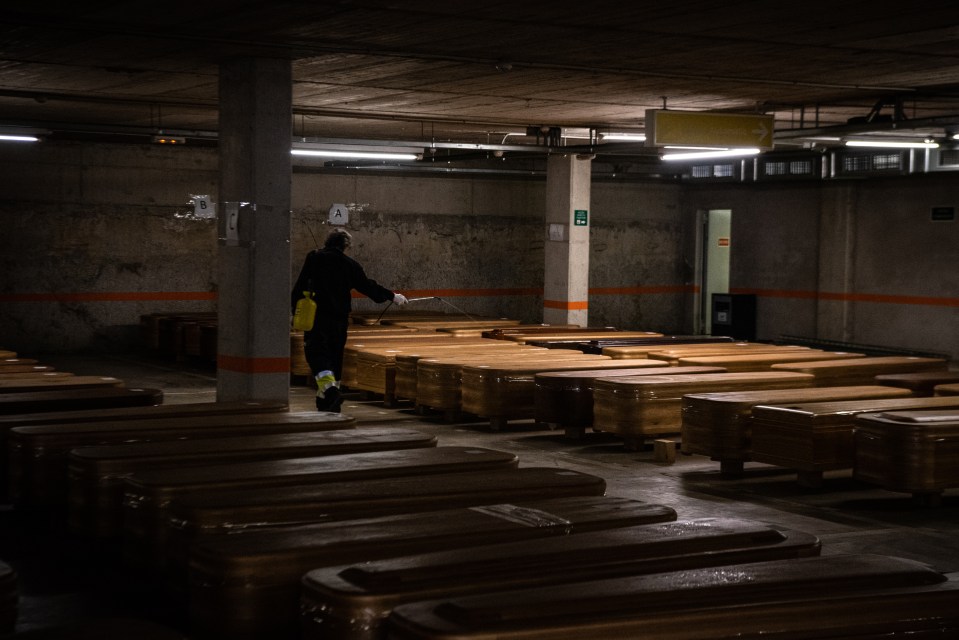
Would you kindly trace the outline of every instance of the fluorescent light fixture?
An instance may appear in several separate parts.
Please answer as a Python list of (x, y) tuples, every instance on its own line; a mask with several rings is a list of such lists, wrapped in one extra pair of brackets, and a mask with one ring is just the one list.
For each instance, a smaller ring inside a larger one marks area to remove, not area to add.
[(317, 157), (351, 159), (387, 160), (403, 160), (412, 161), (418, 158), (417, 154), (410, 153), (388, 152), (339, 151), (315, 149), (292, 149), (291, 154), (297, 156)]
[(643, 133), (602, 133), (601, 135), (604, 140), (609, 141), (635, 141), (637, 142), (646, 140), (646, 135)]
[(887, 148), (921, 148), (930, 149), (939, 147), (938, 143), (932, 142), (890, 141), (868, 140), (850, 140), (845, 142), (845, 146), (856, 147)]
[(0, 141), (15, 142), (35, 142), (40, 141), (38, 137), (30, 135), (14, 135), (0, 134)]
[(761, 149), (755, 148), (740, 148), (738, 149), (718, 149), (710, 151), (705, 151), (682, 153), (668, 153), (663, 155), (661, 159), (669, 161), (711, 159), (737, 157), (740, 157), (759, 154)]

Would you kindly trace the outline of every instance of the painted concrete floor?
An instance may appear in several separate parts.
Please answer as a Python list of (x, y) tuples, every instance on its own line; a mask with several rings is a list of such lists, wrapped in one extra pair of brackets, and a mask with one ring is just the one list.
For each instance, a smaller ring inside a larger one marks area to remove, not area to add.
[[(849, 471), (827, 472), (821, 490), (802, 488), (790, 470), (749, 462), (741, 479), (720, 478), (718, 463), (701, 456), (677, 455), (675, 464), (656, 462), (652, 447), (630, 452), (612, 435), (589, 432), (580, 440), (568, 440), (563, 432), (546, 430), (530, 421), (511, 422), (503, 431), (491, 432), (488, 421), (479, 420), (449, 424), (439, 415), (419, 415), (410, 404), (386, 409), (381, 401), (360, 393), (348, 394), (342, 412), (355, 417), (358, 423), (392, 421), (435, 435), (440, 445), (472, 445), (512, 452), (519, 456), (520, 466), (562, 467), (600, 476), (607, 482), (607, 494), (671, 506), (681, 519), (712, 517), (740, 517), (781, 528), (805, 531), (821, 538), (823, 554), (874, 553), (917, 559), (945, 573), (959, 570), (959, 490), (947, 491), (939, 508), (916, 506), (910, 495), (888, 492), (854, 480)], [(113, 549), (92, 549), (87, 541), (74, 538), (56, 527), (29, 525), (8, 505), (0, 507), (0, 558), (16, 568), (20, 581), (20, 614), (17, 631), (39, 630), (51, 625), (103, 617), (137, 617), (177, 626), (177, 616), (136, 576), (111, 559)], [(115, 375), (130, 385), (164, 389), (166, 404), (216, 400), (213, 371), (147, 359), (52, 357), (43, 362), (77, 374)], [(292, 410), (313, 410), (313, 391), (293, 383), (290, 402)]]

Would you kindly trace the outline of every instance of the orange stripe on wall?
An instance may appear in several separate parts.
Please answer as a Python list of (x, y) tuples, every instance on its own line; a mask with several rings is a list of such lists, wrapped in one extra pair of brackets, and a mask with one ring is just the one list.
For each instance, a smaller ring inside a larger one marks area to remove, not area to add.
[(693, 285), (665, 285), (661, 286), (623, 287), (589, 288), (590, 295), (633, 295), (656, 294), (684, 293), (694, 293), (698, 289)]
[(544, 300), (544, 307), (549, 308), (567, 310), (584, 310), (588, 309), (588, 301), (562, 301)]
[(42, 293), (0, 294), (0, 302), (84, 302), (149, 301), (217, 301), (217, 292), (90, 292), (88, 293)]
[(781, 290), (736, 288), (730, 290), (731, 293), (742, 294), (754, 294), (761, 297), (769, 297), (803, 299), (813, 299), (833, 301), (864, 302), (926, 306), (936, 306), (959, 307), (959, 298), (954, 298), (923, 296), (906, 296), (879, 294), (866, 294), (831, 292), (799, 291)]
[[(511, 296), (542, 295), (543, 288), (507, 288), (485, 289), (400, 289), (402, 293), (409, 298), (430, 297), (488, 297)], [(362, 294), (355, 291), (351, 294), (353, 298), (365, 298)]]
[(291, 368), (291, 362), (289, 357), (277, 357), (255, 358), (217, 354), (217, 369), (226, 370), (240, 373), (257, 374), (290, 373)]

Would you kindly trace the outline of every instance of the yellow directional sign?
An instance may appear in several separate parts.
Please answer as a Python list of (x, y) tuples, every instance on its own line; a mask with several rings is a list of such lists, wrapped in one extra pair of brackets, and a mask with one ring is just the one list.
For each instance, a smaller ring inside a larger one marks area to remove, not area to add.
[(697, 146), (773, 148), (774, 117), (770, 115), (753, 115), (707, 112), (663, 110), (647, 110), (645, 123), (646, 135), (646, 146)]

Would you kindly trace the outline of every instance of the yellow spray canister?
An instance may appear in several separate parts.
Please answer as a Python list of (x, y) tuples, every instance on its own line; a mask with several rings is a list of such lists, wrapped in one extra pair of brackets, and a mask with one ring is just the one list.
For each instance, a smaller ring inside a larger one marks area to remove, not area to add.
[(293, 329), (299, 331), (308, 331), (312, 329), (314, 324), (316, 312), (316, 303), (313, 298), (314, 294), (310, 291), (303, 291), (304, 297), (297, 302), (293, 318)]

